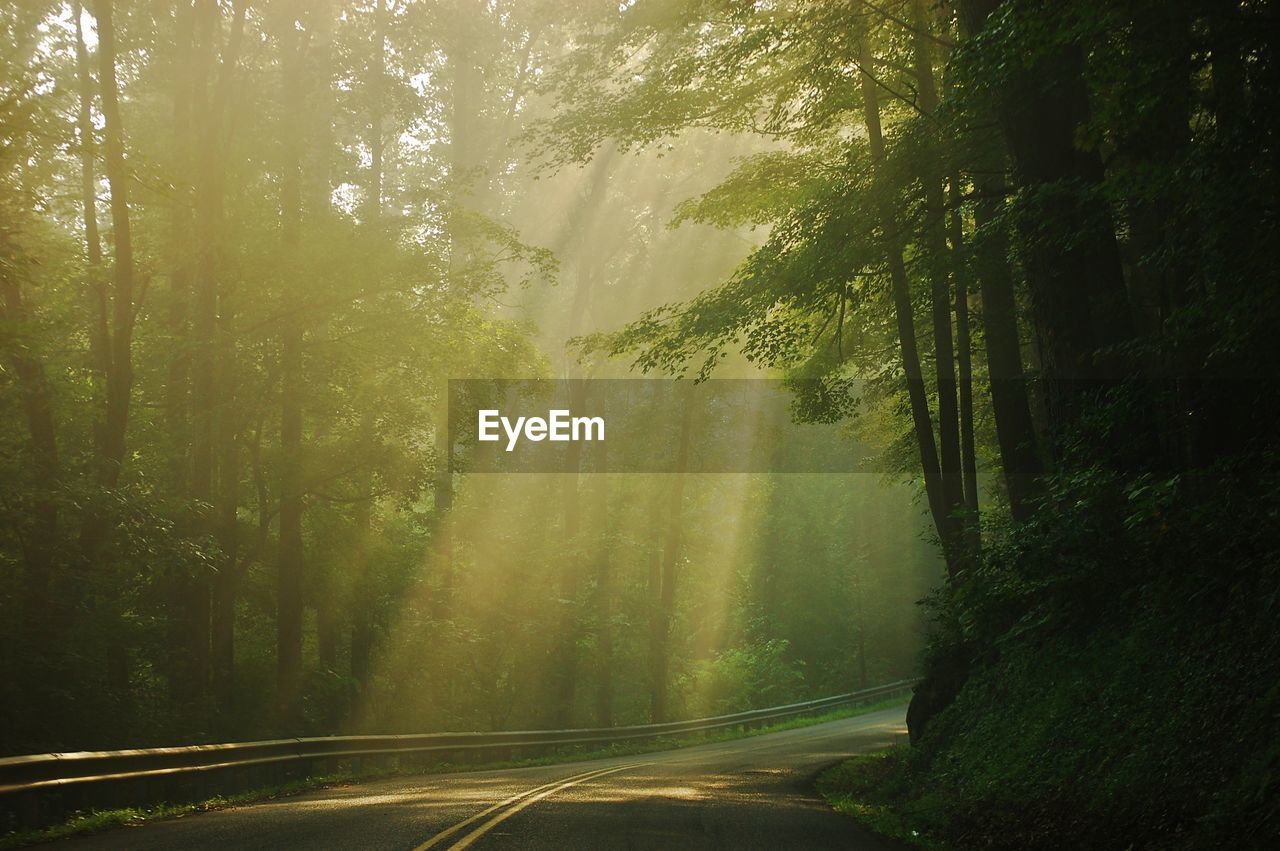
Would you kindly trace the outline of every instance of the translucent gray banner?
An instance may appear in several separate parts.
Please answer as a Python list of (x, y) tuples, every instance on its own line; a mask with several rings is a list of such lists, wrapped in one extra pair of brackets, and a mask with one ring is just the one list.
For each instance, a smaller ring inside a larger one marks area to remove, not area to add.
[(761, 380), (606, 379), (519, 380), (450, 380), (449, 425), (455, 468), (469, 472), (536, 473), (762, 473), (873, 472), (879, 453), (855, 441), (841, 424), (858, 406), (864, 382), (821, 383)]

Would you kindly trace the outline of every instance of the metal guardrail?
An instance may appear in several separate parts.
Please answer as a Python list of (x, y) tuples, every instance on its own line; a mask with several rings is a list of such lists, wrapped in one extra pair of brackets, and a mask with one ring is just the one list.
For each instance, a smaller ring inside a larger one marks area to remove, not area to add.
[(28, 829), (56, 822), (75, 812), (204, 800), (350, 767), (357, 771), (399, 767), (402, 759), (448, 763), (473, 763), (545, 755), (566, 749), (608, 745), (737, 727), (748, 729), (772, 722), (893, 697), (909, 692), (916, 681), (905, 680), (855, 692), (805, 702), (702, 719), (620, 727), (507, 732), (340, 736), (95, 752), (54, 753), (0, 758), (0, 830)]

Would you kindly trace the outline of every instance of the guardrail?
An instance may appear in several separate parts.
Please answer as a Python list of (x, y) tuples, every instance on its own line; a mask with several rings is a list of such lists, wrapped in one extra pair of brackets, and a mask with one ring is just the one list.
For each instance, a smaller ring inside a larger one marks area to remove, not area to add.
[(400, 768), (402, 762), (471, 763), (512, 760), (593, 745), (601, 746), (737, 727), (747, 729), (778, 721), (907, 694), (916, 682), (909, 680), (816, 700), (710, 718), (622, 727), (507, 732), (340, 736), (95, 752), (54, 753), (0, 758), (0, 830), (29, 829), (54, 823), (76, 812), (198, 801), (348, 768), (358, 772)]

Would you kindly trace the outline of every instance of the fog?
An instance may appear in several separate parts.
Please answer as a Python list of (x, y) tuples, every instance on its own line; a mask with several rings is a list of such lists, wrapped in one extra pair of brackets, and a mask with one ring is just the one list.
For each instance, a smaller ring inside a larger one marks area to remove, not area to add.
[[(774, 134), (724, 126), (615, 142), (575, 110), (584, 68), (621, 12), (616, 2), (216, 2), (4, 5), (0, 105), (6, 362), (0, 380), (4, 489), (0, 538), (0, 677), (24, 699), (4, 702), (0, 748), (7, 753), (347, 732), (604, 726), (710, 715), (834, 694), (914, 675), (926, 627), (918, 602), (942, 581), (943, 567), (911, 466), (904, 463), (898, 393), (873, 388), (821, 423), (789, 411), (733, 424), (730, 457), (754, 460), (708, 472), (692, 461), (716, 414), (680, 395), (700, 379), (784, 381), (804, 374), (728, 339), (712, 356), (692, 343), (679, 364), (648, 362), (626, 328), (728, 282), (771, 233), (768, 216), (716, 211), (715, 189), (750, 156), (792, 150)], [(570, 388), (558, 404), (578, 414), (600, 382), (643, 378), (649, 395), (609, 413), (623, 437), (555, 446), (556, 470), (482, 470), (486, 448), (451, 428), (452, 418), (520, 398), (529, 380)], [(873, 377), (891, 362), (881, 351), (846, 372)], [(871, 461), (860, 468), (846, 461), (855, 447)]]

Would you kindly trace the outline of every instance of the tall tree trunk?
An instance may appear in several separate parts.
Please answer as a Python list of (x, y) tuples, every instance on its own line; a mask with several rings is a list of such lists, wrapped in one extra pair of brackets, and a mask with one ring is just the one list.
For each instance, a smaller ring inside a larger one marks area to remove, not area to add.
[(197, 98), (195, 79), (200, 57), (194, 54), (195, 17), (192, 0), (182, 0), (175, 9), (174, 59), (172, 75), (173, 139), (172, 171), (175, 188), (172, 199), (169, 244), (170, 289), (167, 321), (172, 342), (165, 382), (165, 405), (167, 424), (173, 446), (170, 471), (174, 493), (189, 495), (192, 433), (190, 419), (191, 333), (190, 329), (193, 226), (193, 196), (189, 182), (194, 171), (195, 135), (193, 117)]
[[(360, 475), (359, 493), (363, 498), (356, 505), (354, 511), (353, 567), (355, 587), (351, 609), (350, 672), (356, 691), (352, 717), (357, 725), (361, 725), (372, 701), (372, 660), (375, 635), (374, 618), (374, 595), (369, 587), (368, 542), (372, 522), (374, 471), (371, 464)], [(385, 178), (384, 150), (385, 146), (384, 116), (385, 110), (387, 29), (385, 0), (375, 0), (369, 107), (369, 144), (371, 152), (371, 169), (366, 201), (368, 223), (376, 232), (381, 226)], [(370, 408), (361, 419), (361, 441), (366, 450), (372, 446), (374, 439), (374, 419)]]
[(104, 123), (103, 133), (105, 170), (111, 194), (110, 206), (114, 252), (114, 285), (111, 302), (112, 325), (109, 346), (112, 365), (107, 377), (106, 407), (102, 431), (102, 446), (98, 477), (99, 485), (113, 489), (118, 482), (124, 460), (132, 383), (132, 338), (134, 319), (134, 270), (129, 201), (129, 175), (124, 153), (124, 143), (116, 66), (116, 45), (112, 0), (94, 0), (95, 17), (97, 21), (100, 97)]
[(982, 233), (974, 245), (975, 269), (979, 284), (986, 357), (997, 439), (1012, 516), (1019, 521), (1029, 519), (1039, 490), (1038, 482), (1042, 471), (1021, 352), (1013, 272), (1008, 259), (1009, 244), (1006, 231), (997, 219), (1005, 189), (999, 174), (997, 156), (995, 165), (978, 167), (975, 172), (977, 198), (974, 209), (975, 223)]
[[(76, 61), (79, 93), (78, 112), (78, 131), (81, 159), (81, 187), (88, 294), (88, 332), (92, 368), (95, 384), (94, 403), (101, 403), (111, 366), (108, 293), (103, 271), (103, 256), (98, 218), (96, 166), (97, 148), (92, 117), (94, 86), (89, 57), (84, 40), (81, 3), (73, 3), (76, 35)], [(96, 545), (97, 529), (101, 524), (96, 518), (96, 511), (86, 517), (82, 531), (84, 547), (82, 568), (92, 559), (90, 552)], [(94, 423), (95, 450), (100, 453), (102, 448), (100, 424)]]
[[(1000, 214), (1007, 192), (1004, 176), (1007, 166), (1003, 145), (995, 131), (971, 139), (971, 170), (975, 191), (974, 213), (975, 231), (972, 242), (973, 271), (978, 282), (983, 334), (994, 422), (1011, 515), (1019, 523), (1029, 518), (1039, 491), (1039, 481), (1043, 471), (1037, 443), (1022, 354), (1013, 270), (1010, 263), (1010, 243), (1007, 229), (1001, 223)], [(963, 15), (958, 18), (960, 37), (970, 36), (969, 19)], [(979, 113), (984, 123), (996, 124), (996, 116)]]
[[(0, 730), (0, 739), (10, 746), (28, 736), (46, 737), (69, 717), (65, 696), (67, 680), (79, 671), (68, 664), (80, 661), (67, 652), (66, 638), (75, 609), (69, 594), (53, 585), (58, 561), (59, 528), (58, 490), (60, 467), (54, 388), (50, 386), (35, 333), (39, 330), (24, 290), (32, 272), (38, 273), (38, 261), (28, 253), (22, 235), (35, 218), (34, 211), (15, 209), (14, 199), (29, 197), (25, 165), (37, 152), (20, 141), (26, 133), (7, 137), (4, 154), (6, 165), (24, 164), (0, 176), (0, 189), (4, 194), (4, 220), (0, 224), (0, 369), (4, 370), (6, 388), (15, 390), (28, 437), (16, 458), (6, 457), (6, 466), (17, 466), (15, 480), (3, 483), (6, 519), (5, 534), (21, 548), (21, 576), (11, 577), (5, 569), (6, 588), (17, 596), (19, 629), (10, 634), (16, 640), (1, 650), (9, 674), (2, 688), (6, 703), (20, 698), (32, 722)], [(16, 36), (6, 59), (35, 56), (44, 40), (39, 30), (46, 10), (34, 7), (27, 11), (9, 12), (7, 35)], [(12, 712), (6, 711), (7, 720), (18, 720)], [(12, 108), (14, 92), (5, 94)]]
[(286, 724), (296, 723), (300, 717), (300, 697), (302, 662), (302, 637), (304, 552), (302, 535), (303, 497), (301, 478), (302, 421), (300, 392), (302, 332), (296, 319), (286, 319), (281, 334), (281, 471), (279, 553), (277, 600), (277, 687), (282, 717)]
[(89, 59), (84, 40), (81, 2), (74, 2), (72, 8), (75, 20), (77, 81), (78, 85), (77, 132), (80, 145), (82, 213), (84, 219), (89, 307), (89, 334), (91, 362), (98, 382), (104, 385), (110, 370), (107, 293), (102, 275), (102, 262), (103, 258), (97, 212), (96, 158), (97, 148), (92, 118), (93, 86)]
[[(567, 471), (564, 486), (564, 520), (566, 552), (560, 578), (560, 598), (562, 610), (555, 680), (555, 725), (562, 729), (570, 726), (579, 669), (577, 644), (580, 637), (582, 616), (580, 596), (585, 555), (579, 533), (581, 524), (580, 475), (582, 448), (579, 442), (571, 442), (567, 450)], [(571, 338), (579, 333), (592, 297), (597, 269), (591, 257), (579, 252), (575, 290), (570, 309), (567, 336)], [(568, 379), (569, 407), (575, 414), (584, 410), (587, 403), (587, 386), (582, 379)], [(603, 165), (597, 165), (588, 195), (580, 203), (578, 208), (597, 203), (607, 184)], [(566, 364), (566, 369), (573, 369), (573, 364)]]
[[(231, 706), (234, 683), (235, 608), (239, 582), (237, 509), (239, 504), (240, 458), (234, 389), (235, 385), (236, 351), (232, 316), (221, 288), (220, 275), (223, 235), (228, 112), (243, 39), (247, 4), (240, 0), (233, 4), (231, 28), (218, 68), (218, 73), (205, 113), (208, 121), (202, 131), (196, 192), (196, 214), (199, 249), (199, 281), (201, 313), (213, 307), (213, 332), (206, 355), (214, 360), (210, 384), (211, 448), (216, 448), (219, 486), (215, 499), (214, 524), (221, 551), (220, 565), (212, 581), (211, 639), (206, 635), (202, 644), (212, 647), (209, 665), (216, 707), (225, 713)], [(207, 581), (201, 579), (197, 597), (207, 595)], [(197, 626), (203, 623), (197, 610), (193, 619)]]
[(669, 705), (670, 638), (675, 611), (675, 597), (679, 565), (683, 543), (683, 505), (693, 411), (691, 384), (681, 388), (681, 417), (675, 464), (668, 500), (666, 534), (662, 549), (660, 573), (651, 576), (651, 589), (656, 578), (656, 598), (651, 622), (650, 653), (651, 704), (650, 720), (653, 724), (668, 721)]
[[(218, 350), (222, 353), (218, 384), (221, 388), (216, 436), (218, 451), (218, 486), (214, 520), (220, 555), (217, 571), (212, 578), (211, 608), (207, 622), (199, 610), (193, 611), (193, 643), (202, 642), (210, 648), (209, 670), (214, 706), (220, 718), (227, 718), (233, 708), (235, 685), (235, 634), (236, 604), (242, 573), (239, 561), (239, 534), (238, 511), (240, 492), (241, 460), (238, 429), (234, 414), (236, 407), (234, 376), (235, 350), (230, 327), (231, 316), (220, 316)], [(203, 581), (197, 599), (208, 595), (208, 581)]]
[[(1169, 82), (1154, 92), (1142, 91), (1145, 108), (1136, 110), (1127, 132), (1118, 140), (1117, 161), (1143, 175), (1154, 174), (1157, 180), (1129, 181), (1142, 184), (1128, 200), (1130, 284), (1139, 333), (1153, 338), (1161, 335), (1170, 305), (1183, 300), (1184, 270), (1174, 268), (1161, 255), (1177, 257), (1183, 240), (1189, 237), (1187, 225), (1177, 215), (1182, 187), (1170, 191), (1171, 181), (1161, 182), (1159, 177), (1171, 174), (1190, 139), (1192, 24), (1187, 9), (1181, 5), (1144, 0), (1133, 3), (1133, 31), (1143, 35), (1132, 40), (1132, 60), (1141, 66), (1159, 68), (1161, 79)], [(1152, 365), (1154, 372), (1160, 372), (1160, 365)]]
[[(592, 501), (595, 506), (594, 526), (599, 548), (595, 555), (595, 727), (613, 727), (613, 539), (612, 528), (609, 524), (609, 442), (601, 439), (596, 447), (595, 486)], [(605, 417), (605, 393), (597, 393), (594, 416)]]
[(878, 82), (871, 76), (872, 66), (868, 36), (864, 36), (861, 45), (861, 91), (873, 171), (873, 180), (882, 187), (877, 193), (886, 257), (889, 268), (891, 289), (901, 357), (929, 507), (935, 527), (944, 544), (949, 576), (955, 577), (959, 569), (959, 561), (953, 547), (946, 547), (946, 542), (957, 540), (955, 520), (945, 495), (916, 336), (909, 283), (903, 257), (903, 249), (895, 212), (882, 188), (887, 176), (883, 175), (886, 153), (880, 118)]
[(614, 658), (613, 611), (615, 592), (614, 588), (612, 556), (613, 538), (609, 515), (608, 442), (600, 441), (598, 449), (598, 463), (594, 501), (596, 515), (595, 526), (599, 547), (595, 565), (596, 587), (596, 632), (597, 660), (596, 725), (602, 727), (612, 726), (614, 722), (614, 683), (613, 672)]
[[(281, 720), (287, 727), (296, 727), (301, 721), (302, 641), (304, 554), (302, 527), (304, 492), (301, 478), (302, 426), (302, 367), (303, 327), (295, 305), (289, 305), (280, 320), (281, 446), (279, 541), (277, 586), (277, 694)], [(286, 114), (282, 123), (281, 214), (282, 249), (287, 260), (298, 258), (302, 212), (301, 162), (302, 136), (301, 118), (303, 83), (303, 36), (295, 24), (288, 33), (283, 68), (283, 90)], [(300, 24), (301, 9), (296, 5), (290, 20)]]
[[(201, 642), (210, 647), (210, 673), (215, 711), (224, 719), (232, 710), (234, 694), (235, 619), (236, 601), (240, 582), (238, 509), (240, 484), (240, 456), (235, 434), (229, 433), (220, 439), (219, 477), (220, 481), (217, 516), (217, 538), (221, 552), (217, 573), (213, 577), (211, 607), (208, 630), (198, 629), (204, 623), (199, 612), (194, 612), (193, 623), (199, 635), (193, 635), (193, 643)], [(229, 392), (224, 398), (224, 403), (232, 403)]]
[[(333, 158), (328, 155), (336, 145), (334, 130), (334, 104), (332, 88), (328, 84), (309, 88), (306, 93), (305, 127), (300, 136), (308, 141), (302, 153), (303, 171), (303, 189), (302, 208), (316, 213), (322, 219), (331, 202), (334, 173)], [(317, 667), (321, 672), (332, 674), (337, 670), (343, 615), (339, 605), (345, 598), (339, 594), (339, 580), (334, 571), (313, 563), (304, 567), (304, 583), (308, 590), (303, 599), (315, 610)], [(308, 7), (308, 31), (310, 39), (307, 53), (310, 78), (328, 76), (334, 67), (334, 32), (331, 0), (313, 0)], [(318, 703), (327, 728), (332, 729), (340, 723), (342, 707), (337, 692), (329, 691), (322, 695)]]
[(453, 415), (459, 415), (455, 408), (457, 401), (451, 382), (446, 381), (443, 409), (440, 413), (436, 434), (436, 443), (439, 467), (434, 478), (433, 501), (433, 524), (432, 550), (436, 575), (435, 614), (446, 619), (452, 610), (453, 586), (453, 556), (452, 509), (454, 501), (454, 480), (455, 468)]
[[(171, 84), (173, 131), (171, 165), (172, 185), (168, 253), (170, 291), (166, 317), (170, 341), (165, 381), (165, 416), (171, 444), (169, 474), (173, 493), (193, 502), (196, 485), (192, 475), (193, 445), (197, 434), (192, 427), (192, 273), (198, 248), (195, 244), (194, 214), (195, 130), (193, 117), (204, 94), (196, 85), (198, 75), (203, 86), (207, 55), (197, 49), (195, 40), (196, 16), (193, 0), (182, 0), (175, 5)], [(192, 701), (193, 681), (188, 632), (191, 621), (189, 564), (177, 564), (166, 580), (169, 651), (166, 656), (166, 673), (173, 716), (180, 717)], [(198, 518), (183, 518), (180, 527), (182, 533), (197, 536), (205, 531)]]
[[(29, 434), (32, 479), (37, 491), (32, 508), (32, 524), (20, 537), (24, 561), (23, 588), (23, 614), (25, 633), (35, 654), (49, 650), (51, 636), (67, 627), (60, 622), (65, 615), (51, 598), (50, 588), (55, 562), (55, 549), (58, 539), (58, 506), (51, 493), (56, 484), (59, 468), (56, 428), (51, 392), (42, 363), (28, 353), (25, 346), (13, 346), (7, 359), (16, 379)], [(0, 271), (0, 318), (8, 327), (24, 329), (31, 318), (19, 285), (7, 263)], [(5, 245), (4, 256), (13, 256)]]
[[(961, 442), (952, 321), (952, 304), (948, 268), (950, 257), (947, 247), (946, 203), (942, 175), (938, 165), (942, 152), (932, 145), (926, 150), (925, 164), (920, 175), (925, 197), (925, 239), (930, 290), (938, 405), (938, 435), (940, 470), (946, 509), (953, 517), (961, 511), (965, 498), (962, 469)], [(924, 0), (912, 0), (913, 54), (919, 109), (929, 121), (937, 114), (938, 102), (930, 35), (930, 19), (926, 13)], [(944, 547), (952, 551), (951, 559), (959, 558), (963, 545), (960, 522), (952, 521), (941, 533), (954, 536), (943, 540)]]
[[(135, 315), (133, 250), (129, 201), (129, 170), (126, 163), (116, 64), (117, 52), (112, 0), (94, 0), (94, 11), (97, 24), (100, 101), (104, 120), (103, 141), (105, 172), (110, 190), (110, 208), (113, 249), (113, 288), (110, 302), (111, 326), (106, 337), (110, 365), (107, 374), (104, 412), (99, 431), (96, 483), (102, 488), (113, 489), (118, 485), (124, 464), (133, 380), (132, 359), (132, 339)], [(114, 694), (120, 698), (128, 697), (129, 671), (126, 638), (118, 630), (107, 635), (106, 657), (107, 679)], [(108, 518), (101, 509), (88, 511), (81, 533), (82, 566), (88, 571), (94, 567)]]
[[(1194, 461), (1200, 418), (1186, 413), (1203, 407), (1198, 392), (1192, 391), (1208, 353), (1204, 347), (1168, 338), (1168, 320), (1191, 301), (1191, 274), (1185, 249), (1200, 236), (1186, 213), (1184, 177), (1179, 173), (1191, 138), (1193, 25), (1190, 8), (1182, 4), (1142, 0), (1131, 4), (1133, 34), (1130, 49), (1134, 66), (1157, 69), (1162, 86), (1139, 93), (1142, 108), (1133, 108), (1133, 118), (1117, 141), (1117, 151), (1110, 167), (1128, 171), (1126, 183), (1131, 189), (1127, 202), (1129, 282), (1138, 334), (1145, 340), (1143, 365), (1156, 390), (1150, 400), (1157, 424), (1158, 450), (1170, 466)], [(1181, 378), (1176, 393), (1165, 391), (1165, 383), (1174, 376)]]
[(949, 180), (951, 209), (949, 227), (954, 274), (957, 358), (959, 390), (960, 422), (964, 491), (964, 529), (966, 548), (970, 554), (976, 553), (980, 547), (979, 498), (977, 480), (976, 445), (974, 422), (971, 337), (968, 297), (968, 271), (964, 259), (964, 227), (959, 174), (953, 172)]
[[(449, 177), (451, 193), (447, 232), (449, 243), (447, 258), (448, 285), (456, 284), (468, 265), (469, 251), (464, 247), (465, 211), (476, 202), (476, 166), (483, 160), (478, 154), (477, 109), (482, 95), (480, 74), (476, 67), (468, 21), (459, 18), (450, 34), (449, 65), (453, 76), (449, 104)], [(436, 614), (447, 615), (452, 606), (454, 557), (451, 516), (454, 499), (454, 446), (448, 411), (453, 402), (450, 391), (445, 389), (445, 409), (441, 414), (437, 437), (440, 463), (435, 482), (435, 516), (434, 553), (439, 601)]]
[[(1021, 216), (1026, 265), (1055, 451), (1060, 451), (1064, 430), (1078, 419), (1101, 380), (1123, 377), (1123, 363), (1115, 353), (1100, 353), (1132, 338), (1132, 322), (1111, 210), (1096, 191), (1104, 174), (1099, 153), (1078, 145), (1078, 130), (1089, 121), (1090, 108), (1084, 76), (1084, 51), (1079, 44), (1064, 44), (1040, 53), (1030, 66), (1011, 68), (1005, 88), (997, 95), (997, 111), (1013, 162), (1016, 180), (1036, 206), (1032, 215)], [(971, 33), (979, 33), (1000, 0), (962, 0), (961, 12)], [(1053, 233), (1042, 233), (1044, 223), (1052, 223)]]
[[(371, 586), (372, 578), (369, 574), (369, 540), (371, 531), (374, 496), (373, 468), (369, 466), (361, 475), (358, 495), (361, 499), (355, 504), (353, 521), (352, 570), (355, 579), (351, 620), (350, 672), (356, 688), (356, 698), (353, 716), (359, 724), (367, 712), (372, 696), (372, 659), (375, 634), (374, 619), (374, 606), (375, 594)], [(366, 416), (362, 430), (367, 446), (372, 440), (372, 416)]]
[[(566, 471), (562, 477), (563, 532), (564, 542), (560, 570), (558, 595), (560, 611), (557, 640), (558, 644), (552, 679), (554, 707), (553, 724), (557, 729), (566, 729), (572, 726), (578, 675), (578, 644), (581, 628), (581, 592), (583, 561), (581, 526), (580, 474), (583, 445), (577, 441), (569, 442), (566, 452)], [(575, 413), (585, 410), (586, 386), (582, 379), (568, 379), (569, 409)]]
[[(192, 57), (179, 60), (191, 64), (187, 105), (189, 128), (183, 128), (196, 150), (180, 152), (183, 160), (194, 163), (192, 206), (194, 213), (195, 260), (192, 277), (193, 310), (192, 325), (193, 359), (191, 366), (192, 463), (190, 497), (201, 506), (196, 532), (202, 535), (217, 534), (217, 519), (210, 512), (215, 500), (215, 457), (217, 295), (215, 198), (213, 188), (217, 138), (217, 121), (211, 114), (210, 91), (215, 40), (221, 27), (220, 11), (215, 0), (196, 0), (193, 15)], [(193, 718), (204, 711), (209, 680), (211, 599), (209, 579), (200, 568), (181, 577), (179, 590), (181, 617), (176, 696), (179, 703)]]

